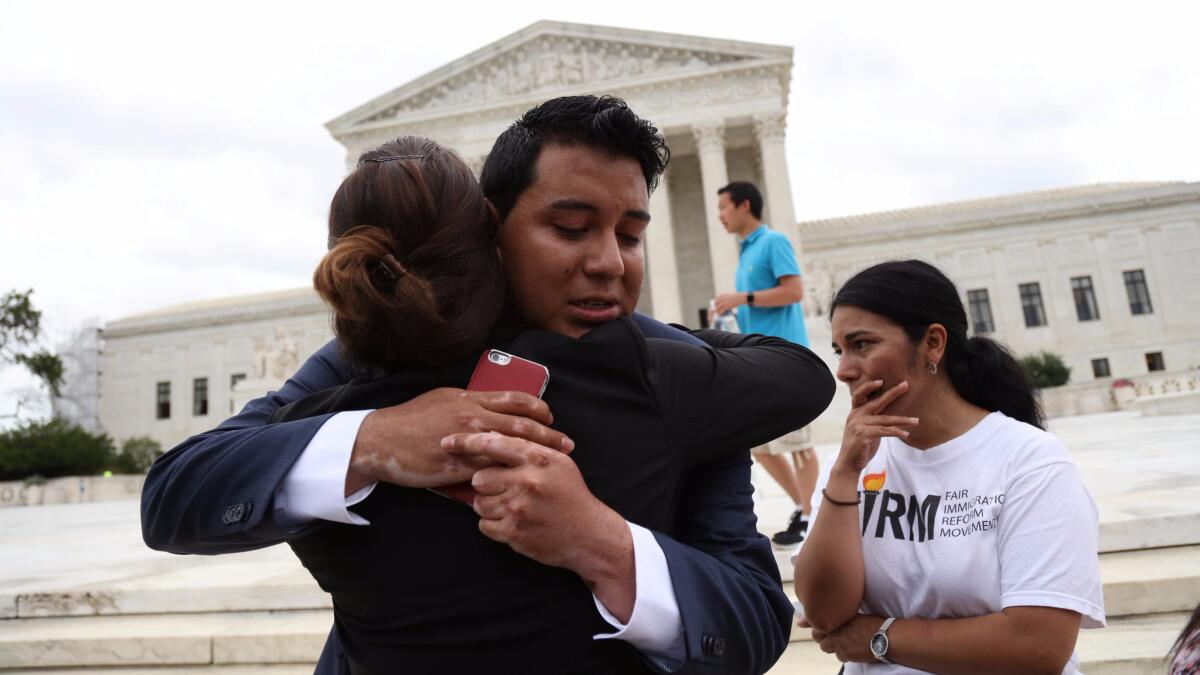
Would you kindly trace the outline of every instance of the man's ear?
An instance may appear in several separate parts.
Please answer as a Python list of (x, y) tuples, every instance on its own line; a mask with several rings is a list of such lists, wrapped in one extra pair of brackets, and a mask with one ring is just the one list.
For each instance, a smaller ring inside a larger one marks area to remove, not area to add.
[[(497, 231), (502, 223), (498, 211), (490, 199), (485, 198), (485, 204), (491, 218), (496, 222)], [(496, 245), (496, 251), (502, 265), (503, 263), (503, 255), (502, 248), (499, 244), (499, 240), (497, 236)]]
[(498, 228), (502, 223), (500, 216), (498, 211), (490, 199), (485, 198), (485, 203), (486, 207), (491, 215), (491, 216), (495, 221)]

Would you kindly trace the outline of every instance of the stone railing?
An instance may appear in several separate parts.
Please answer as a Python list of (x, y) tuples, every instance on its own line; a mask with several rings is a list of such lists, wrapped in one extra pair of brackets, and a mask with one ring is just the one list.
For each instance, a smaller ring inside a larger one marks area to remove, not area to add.
[(48, 479), (42, 482), (9, 481), (0, 483), (0, 508), (14, 506), (31, 506), (53, 504), (126, 500), (139, 498), (145, 475), (134, 475), (92, 476), (77, 476)]
[(1200, 371), (1193, 370), (1162, 375), (1153, 379), (1147, 378), (1134, 383), (1135, 398), (1133, 402), (1133, 407), (1148, 416), (1200, 413)]
[(1200, 371), (1173, 371), (1152, 373), (1129, 378), (1111, 380), (1107, 379), (1042, 389), (1042, 400), (1047, 416), (1054, 417), (1122, 410), (1138, 410), (1148, 415), (1200, 413)]

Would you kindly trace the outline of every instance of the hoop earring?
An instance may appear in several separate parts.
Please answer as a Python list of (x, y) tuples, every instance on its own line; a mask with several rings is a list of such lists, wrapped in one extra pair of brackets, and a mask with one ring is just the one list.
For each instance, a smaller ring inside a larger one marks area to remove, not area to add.
[(936, 375), (938, 371), (938, 367), (936, 363), (932, 361), (927, 361), (927, 368), (931, 374)]

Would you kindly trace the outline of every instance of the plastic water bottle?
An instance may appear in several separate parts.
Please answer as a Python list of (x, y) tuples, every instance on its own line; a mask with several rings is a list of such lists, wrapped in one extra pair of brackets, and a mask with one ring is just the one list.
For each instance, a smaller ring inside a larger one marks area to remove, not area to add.
[(715, 307), (715, 302), (710, 302), (709, 312), (710, 322), (713, 328), (727, 332), (736, 333), (740, 332), (736, 318), (734, 314), (731, 310), (718, 314)]

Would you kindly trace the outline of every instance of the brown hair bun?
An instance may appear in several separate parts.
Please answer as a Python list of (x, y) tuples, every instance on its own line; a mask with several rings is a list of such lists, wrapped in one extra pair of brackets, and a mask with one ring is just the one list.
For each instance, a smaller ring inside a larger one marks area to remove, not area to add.
[(314, 288), (333, 310), (334, 330), (350, 360), (390, 370), (444, 365), (468, 356), (482, 347), (503, 307), (503, 274), (495, 244), (495, 222), (468, 167), (455, 153), (428, 139), (408, 135), (363, 154), (356, 169), (343, 181), (331, 203), (329, 229), (330, 249), (314, 273)]

